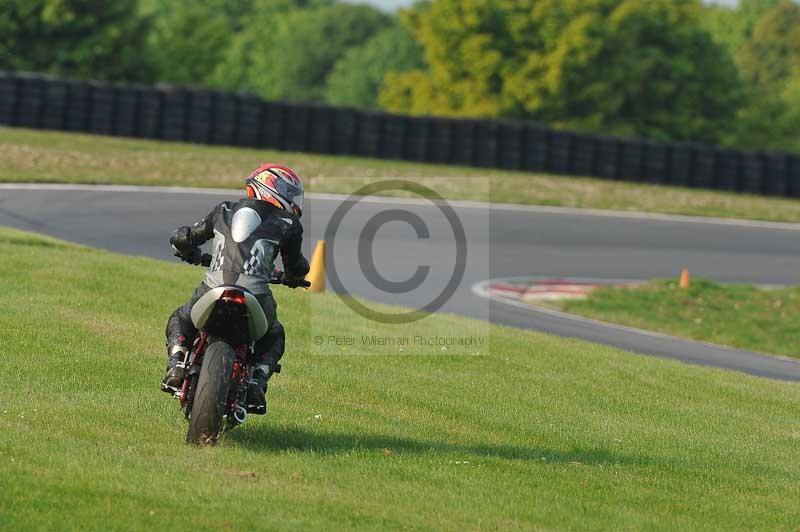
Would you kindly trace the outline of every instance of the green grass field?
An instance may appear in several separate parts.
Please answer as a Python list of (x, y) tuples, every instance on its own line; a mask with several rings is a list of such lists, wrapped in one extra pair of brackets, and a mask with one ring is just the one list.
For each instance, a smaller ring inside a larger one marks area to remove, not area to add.
[[(277, 296), (289, 339), (283, 372), (271, 383), (270, 415), (250, 421), (214, 448), (193, 449), (183, 443), (186, 427), (175, 402), (156, 390), (164, 369), (163, 326), (168, 313), (186, 298), (201, 277), (201, 269), (107, 253), (0, 228), (0, 285), (3, 295), (0, 318), (0, 529), (310, 529), (703, 529), (793, 529), (800, 520), (800, 464), (796, 456), (800, 443), (799, 386), (634, 355), (587, 343), (492, 326), (490, 354), (479, 356), (435, 356), (411, 347), (401, 356), (341, 356), (335, 347), (311, 348), (310, 335), (324, 330), (346, 335), (363, 327), (334, 296), (278, 289)], [(410, 328), (371, 324), (376, 334), (431, 332), (468, 335), (484, 326), (470, 320), (443, 315), (430, 317)]]
[(12, 128), (0, 128), (0, 182), (50, 182), (222, 187), (240, 187), (245, 176), (260, 163), (267, 160), (289, 164), (303, 174), (310, 191), (349, 194), (366, 184), (386, 178), (400, 177), (426, 184), (445, 198), (539, 205), (622, 210), (795, 222), (800, 222), (800, 201), (719, 192), (582, 178), (392, 161), (195, 145), (186, 143), (162, 142)]
[(800, 311), (800, 287), (764, 290), (748, 285), (721, 285), (707, 280), (696, 279), (687, 290), (679, 289), (675, 280), (658, 280), (634, 288), (620, 287), (604, 287), (595, 291), (585, 300), (560, 301), (552, 305), (562, 310), (584, 316), (698, 340), (758, 351), (800, 358), (800, 324), (796, 321)]

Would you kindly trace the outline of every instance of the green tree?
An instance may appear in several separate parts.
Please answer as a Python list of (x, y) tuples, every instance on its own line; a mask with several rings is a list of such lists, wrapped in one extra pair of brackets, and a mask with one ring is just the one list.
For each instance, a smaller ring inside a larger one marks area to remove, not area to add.
[[(237, 29), (228, 47), (224, 50), (222, 59), (208, 78), (209, 85), (230, 90), (256, 90), (252, 80), (255, 57), (263, 53), (272, 37), (283, 24), (286, 15), (295, 10), (310, 9), (332, 5), (335, 0), (239, 0), (248, 3), (248, 10), (241, 9), (242, 15), (237, 18)], [(209, 0), (216, 2), (223, 2), (227, 0)]]
[(747, 104), (740, 110), (736, 126), (729, 134), (728, 142), (744, 149), (755, 150), (763, 149), (800, 152), (800, 76), (786, 83), (781, 91), (757, 89), (750, 93)]
[(231, 43), (238, 20), (235, 16), (218, 16), (222, 12), (213, 0), (175, 0), (156, 5), (152, 13), (153, 27), (148, 44), (148, 53), (157, 69), (157, 80), (162, 81), (189, 84), (205, 84), (224, 57), (225, 51)]
[(800, 72), (797, 72), (793, 79), (789, 80), (783, 92), (783, 98), (786, 105), (786, 109), (781, 119), (782, 122), (781, 126), (784, 132), (779, 143), (775, 148), (800, 153)]
[(114, 80), (151, 81), (153, 74), (143, 51), (148, 28), (147, 20), (138, 14), (136, 0), (116, 0), (112, 2), (101, 0), (0, 0), (0, 69), (38, 71), (75, 77)]
[(786, 83), (795, 73), (800, 72), (800, 5), (790, 0), (783, 0), (764, 12), (757, 22), (750, 37), (742, 46), (737, 57), (740, 69), (745, 80), (755, 86), (769, 88)]
[[(241, 29), (245, 20), (253, 13), (258, 2), (262, 2), (265, 0), (197, 0), (193, 2), (186, 0), (139, 0), (139, 10), (142, 15), (149, 17), (158, 17), (167, 16), (177, 8), (182, 8), (188, 5), (199, 4), (208, 8), (214, 18), (224, 18), (231, 27), (236, 31)], [(287, 0), (273, 0), (270, 4), (280, 3)]]
[(251, 21), (229, 49), (226, 59), (214, 75), (214, 81), (218, 86), (251, 90), (269, 99), (303, 101), (319, 101), (323, 99), (326, 80), (336, 62), (350, 48), (361, 44), (391, 23), (391, 17), (373, 8), (366, 6), (334, 3), (330, 1), (294, 2), (285, 0), (262, 10), (256, 9)]
[(740, 85), (733, 61), (699, 24), (701, 6), (698, 0), (475, 0), (466, 2), (455, 0), (436, 0), (406, 15), (424, 49), (429, 69), (388, 76), (379, 101), (387, 110), (465, 116), (498, 116), (531, 118), (582, 130), (645, 135), (656, 138), (717, 140), (730, 125), (738, 106)]
[(789, 0), (782, 0), (762, 13), (749, 37), (741, 46), (737, 55), (737, 61), (743, 77), (748, 83), (747, 100), (739, 114), (736, 128), (732, 130), (731, 142), (744, 148), (800, 151), (800, 77), (800, 5)]
[(705, 5), (702, 20), (705, 28), (709, 31), (716, 42), (726, 48), (730, 54), (735, 55), (744, 41), (749, 38), (758, 20), (765, 11), (777, 4), (779, 0), (741, 0), (736, 8), (714, 4)]
[(363, 44), (349, 49), (335, 64), (326, 82), (325, 101), (330, 104), (369, 108), (377, 108), (377, 98), (380, 87), (388, 72), (403, 72), (423, 66), (422, 48), (414, 39), (412, 35), (404, 25), (396, 23), (368, 40)]

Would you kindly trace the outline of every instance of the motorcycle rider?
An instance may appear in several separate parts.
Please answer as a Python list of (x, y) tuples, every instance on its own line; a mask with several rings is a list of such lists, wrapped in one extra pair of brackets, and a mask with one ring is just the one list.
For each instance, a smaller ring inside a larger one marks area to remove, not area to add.
[(185, 226), (177, 228), (170, 239), (175, 255), (187, 262), (198, 264), (202, 261), (199, 246), (213, 238), (211, 261), (204, 279), (187, 303), (177, 308), (169, 318), (166, 329), (168, 362), (167, 373), (162, 383), (162, 390), (171, 393), (180, 388), (185, 377), (185, 369), (180, 366), (198, 334), (190, 316), (192, 306), (210, 289), (222, 285), (239, 285), (254, 294), (263, 308), (270, 325), (267, 333), (255, 343), (254, 352), (257, 359), (248, 389), (247, 404), (248, 413), (266, 414), (266, 390), (268, 379), (279, 369), (278, 362), (284, 353), (286, 332), (276, 316), (276, 304), (268, 284), (278, 252), (282, 257), (285, 279), (302, 280), (309, 271), (309, 265), (301, 250), (303, 228), (299, 220), (302, 214), (303, 183), (291, 168), (277, 164), (265, 163), (258, 167), (246, 180), (247, 197), (237, 202), (221, 202), (207, 216), (191, 227)]

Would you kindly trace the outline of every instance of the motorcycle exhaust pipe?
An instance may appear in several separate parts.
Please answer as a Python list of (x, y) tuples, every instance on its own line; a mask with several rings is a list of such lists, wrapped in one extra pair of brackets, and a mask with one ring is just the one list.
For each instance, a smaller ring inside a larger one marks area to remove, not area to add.
[(245, 423), (247, 417), (247, 413), (246, 409), (241, 406), (237, 406), (233, 413), (235, 421), (239, 424)]

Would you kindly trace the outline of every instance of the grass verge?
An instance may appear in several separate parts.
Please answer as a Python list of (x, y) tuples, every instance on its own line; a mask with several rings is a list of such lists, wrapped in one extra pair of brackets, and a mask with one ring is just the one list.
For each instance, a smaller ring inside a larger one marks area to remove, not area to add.
[[(491, 326), (491, 356), (424, 356), (410, 347), (403, 356), (338, 356), (336, 347), (315, 355), (309, 348), (312, 329), (346, 333), (359, 326), (336, 297), (280, 290), (277, 295), (289, 339), (283, 372), (271, 384), (269, 416), (249, 421), (215, 448), (193, 449), (182, 444), (186, 428), (175, 403), (156, 390), (164, 367), (162, 330), (167, 314), (188, 296), (203, 272), (187, 266), (116, 255), (0, 228), (2, 305), (0, 309), (0, 488), (0, 521), (5, 529), (341, 529), (682, 529), (789, 529), (800, 520), (800, 464), (795, 457), (800, 440), (799, 389), (796, 385), (632, 355), (606, 347)], [(478, 324), (463, 318), (433, 315), (414, 327), (468, 336)], [(397, 326), (373, 324), (377, 335), (397, 335)], [(309, 324), (309, 300), (320, 311)]]
[(446, 198), (524, 204), (622, 210), (795, 222), (800, 222), (800, 201), (691, 189), (548, 175), (381, 160), (196, 145), (184, 143), (162, 142), (13, 128), (0, 128), (0, 182), (50, 182), (224, 187), (240, 187), (245, 174), (265, 160), (280, 161), (297, 168), (307, 179), (309, 191), (350, 194), (364, 185), (384, 178), (401, 177), (426, 184)]
[(659, 280), (632, 287), (602, 287), (592, 292), (587, 299), (552, 302), (548, 305), (575, 314), (605, 321), (666, 333), (671, 335), (751, 350), (800, 358), (800, 324), (796, 321), (800, 311), (800, 286), (765, 290), (749, 285), (721, 285), (708, 280), (694, 279), (689, 289), (681, 290), (675, 280)]

